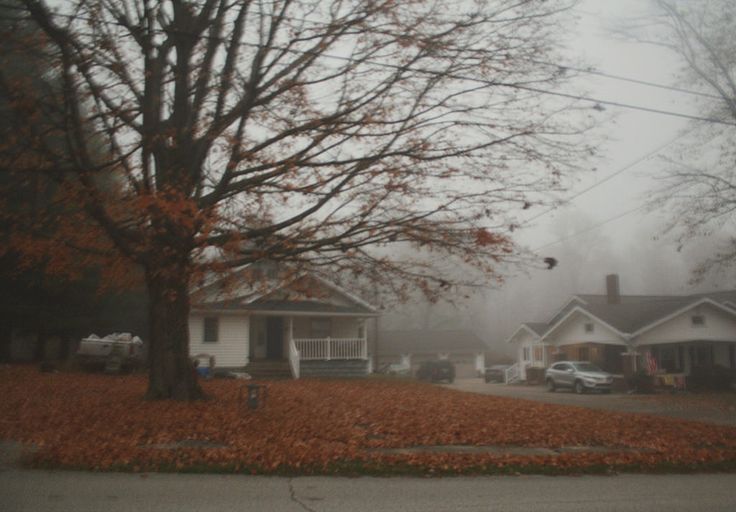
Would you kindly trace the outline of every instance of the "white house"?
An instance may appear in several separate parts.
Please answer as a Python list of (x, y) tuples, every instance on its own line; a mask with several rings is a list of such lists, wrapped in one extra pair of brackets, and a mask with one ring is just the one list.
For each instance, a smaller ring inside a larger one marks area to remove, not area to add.
[(369, 364), (366, 320), (378, 316), (375, 308), (350, 292), (324, 279), (314, 276), (293, 276), (281, 278), (277, 276), (255, 275), (252, 269), (245, 269), (240, 274), (213, 282), (193, 293), (189, 323), (191, 355), (206, 354), (214, 356), (216, 368), (244, 369), (253, 375), (262, 370), (286, 372), (297, 378), (304, 374), (315, 375), (325, 372), (331, 375), (346, 373), (351, 375), (369, 373)]
[[(548, 366), (551, 361), (563, 359), (592, 361), (611, 373), (624, 373), (624, 355), (636, 355), (635, 364), (642, 365), (646, 354), (651, 354), (661, 372), (689, 376), (695, 368), (707, 371), (717, 366), (736, 371), (736, 291), (670, 296), (620, 295), (617, 275), (608, 275), (606, 281), (606, 295), (577, 295), (572, 298), (546, 322), (541, 324), (523, 324), (508, 341), (517, 345), (517, 373), (520, 379), (525, 378), (525, 369), (531, 366)], [(542, 353), (542, 358), (531, 355)]]
[(539, 367), (544, 368), (548, 366), (548, 360), (549, 354), (545, 349), (546, 345), (540, 341), (547, 328), (547, 323), (540, 323), (528, 322), (521, 325), (511, 336), (506, 342), (516, 345), (516, 359), (518, 362), (515, 375), (511, 375), (512, 379), (517, 378), (521, 380), (527, 380), (526, 371), (528, 367)]

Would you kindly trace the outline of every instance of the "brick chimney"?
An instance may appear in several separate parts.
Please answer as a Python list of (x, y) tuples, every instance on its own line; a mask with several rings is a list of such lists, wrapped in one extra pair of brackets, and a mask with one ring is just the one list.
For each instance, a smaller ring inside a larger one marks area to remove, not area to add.
[(619, 278), (618, 274), (610, 274), (606, 276), (606, 284), (607, 302), (610, 304), (620, 304), (620, 293)]

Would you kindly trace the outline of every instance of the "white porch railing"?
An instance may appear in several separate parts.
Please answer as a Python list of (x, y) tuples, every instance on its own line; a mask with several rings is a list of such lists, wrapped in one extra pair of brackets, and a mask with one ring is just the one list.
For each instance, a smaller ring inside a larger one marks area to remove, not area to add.
[(520, 375), (520, 368), (519, 363), (515, 363), (509, 367), (504, 370), (504, 382), (507, 384), (515, 381), (519, 379)]
[(296, 348), (300, 355), (301, 360), (328, 360), (367, 359), (367, 340), (364, 338), (297, 338), (293, 340)]
[(293, 379), (299, 379), (300, 375), (300, 354), (295, 344), (293, 338), (289, 343), (289, 362), (292, 375)]

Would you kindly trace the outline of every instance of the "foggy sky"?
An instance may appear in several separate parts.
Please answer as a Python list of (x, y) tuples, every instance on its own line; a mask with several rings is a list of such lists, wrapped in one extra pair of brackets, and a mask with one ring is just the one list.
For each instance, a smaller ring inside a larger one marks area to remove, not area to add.
[[(493, 346), (504, 348), (503, 341), (524, 321), (547, 321), (572, 293), (604, 293), (604, 275), (618, 272), (623, 294), (655, 294), (690, 293), (714, 288), (717, 282), (707, 280), (696, 286), (689, 282), (694, 263), (712, 248), (708, 243), (699, 243), (678, 252), (672, 235), (662, 234), (667, 213), (644, 208), (599, 226), (595, 226), (644, 204), (657, 186), (656, 177), (663, 167), (662, 156), (667, 154), (667, 147), (647, 158), (643, 158), (682, 134), (688, 126), (687, 120), (648, 112), (606, 106), (596, 117), (600, 125), (593, 135), (599, 137), (598, 154), (590, 163), (590, 172), (582, 173), (572, 189), (560, 198), (570, 197), (615, 173), (621, 173), (560, 208), (533, 221), (531, 225), (517, 233), (517, 240), (529, 249), (539, 249), (539, 257), (552, 256), (560, 262), (554, 270), (530, 269), (511, 278), (499, 289), (486, 291), (456, 306), (439, 305), (432, 308), (422, 305), (387, 315), (383, 323), (389, 328), (400, 322), (406, 327), (407, 315), (417, 328), (429, 322), (434, 329), (471, 328)], [(664, 49), (626, 40), (615, 31), (650, 12), (651, 4), (643, 0), (585, 0), (574, 9), (578, 17), (577, 31), (568, 41), (570, 65), (584, 63), (606, 73), (673, 86), (680, 61)], [(686, 94), (589, 75), (575, 84), (583, 87), (586, 95), (604, 100), (694, 115), (698, 114), (693, 98)], [(528, 219), (546, 211), (545, 207), (528, 210)], [(622, 171), (637, 160), (641, 161)]]

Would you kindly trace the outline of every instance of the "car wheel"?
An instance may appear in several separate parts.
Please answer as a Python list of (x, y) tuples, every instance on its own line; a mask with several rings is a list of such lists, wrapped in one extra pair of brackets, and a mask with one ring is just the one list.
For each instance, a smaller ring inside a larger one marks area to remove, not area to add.
[(547, 379), (547, 383), (546, 381), (548, 391), (553, 392), (556, 390), (556, 386), (553, 380), (551, 379)]
[(582, 381), (577, 380), (574, 385), (574, 389), (575, 393), (579, 394), (583, 394), (585, 392), (585, 388), (582, 382)]

